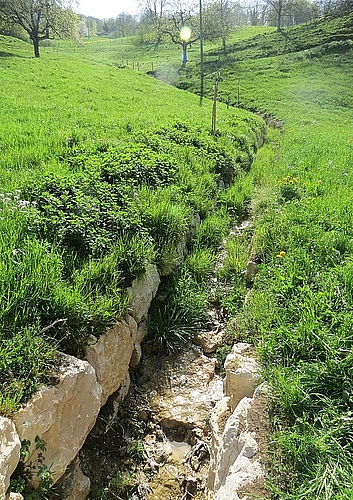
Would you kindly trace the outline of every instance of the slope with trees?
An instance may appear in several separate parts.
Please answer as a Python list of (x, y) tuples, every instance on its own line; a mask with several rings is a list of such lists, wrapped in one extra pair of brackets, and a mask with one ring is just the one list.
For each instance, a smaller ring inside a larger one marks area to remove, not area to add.
[(77, 18), (72, 9), (72, 4), (71, 0), (0, 0), (0, 23), (7, 31), (13, 27), (21, 30), (28, 35), (33, 44), (35, 57), (40, 57), (40, 52), (39, 45), (40, 41), (49, 39), (55, 36), (62, 37), (76, 37), (78, 24)]

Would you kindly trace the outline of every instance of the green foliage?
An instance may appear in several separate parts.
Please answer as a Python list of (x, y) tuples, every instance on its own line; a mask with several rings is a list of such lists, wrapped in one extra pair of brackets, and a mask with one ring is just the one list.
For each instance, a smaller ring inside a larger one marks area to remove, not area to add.
[(195, 247), (205, 247), (210, 248), (214, 250), (218, 249), (222, 245), (223, 240), (227, 233), (229, 228), (229, 219), (226, 213), (211, 213), (208, 217), (201, 222), (196, 238)]
[[(37, 435), (35, 438), (35, 447), (31, 446), (31, 442), (27, 440), (22, 441), (20, 460), (16, 470), (13, 474), (10, 481), (10, 490), (22, 494), (26, 500), (48, 500), (50, 497), (50, 489), (53, 483), (53, 477), (51, 469), (52, 465), (48, 466), (45, 462), (46, 443)], [(31, 482), (35, 483), (36, 487), (32, 486)], [(32, 460), (35, 456), (35, 461)]]
[(206, 318), (207, 302), (208, 297), (207, 293), (201, 285), (196, 282), (187, 269), (183, 268), (164, 284), (164, 288), (161, 294), (152, 304), (149, 312), (148, 329), (148, 338), (153, 344), (157, 350), (169, 353), (174, 352), (187, 343), (196, 333), (202, 321)]
[(187, 256), (186, 261), (186, 265), (193, 277), (197, 282), (201, 282), (206, 281), (213, 275), (215, 267), (216, 261), (216, 257), (215, 253), (213, 249), (207, 248), (196, 248), (192, 253)]
[(55, 369), (58, 357), (56, 350), (56, 344), (52, 341), (40, 335), (38, 329), (28, 327), (18, 333), (11, 338), (0, 338), (0, 413), (8, 415), (15, 411), (20, 401), (25, 399), (43, 384), (55, 381)]

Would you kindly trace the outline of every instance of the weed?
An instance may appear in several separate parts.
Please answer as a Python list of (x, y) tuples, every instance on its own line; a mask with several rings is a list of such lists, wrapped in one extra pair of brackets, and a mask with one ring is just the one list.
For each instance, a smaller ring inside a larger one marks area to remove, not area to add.
[[(46, 465), (44, 454), (46, 450), (46, 444), (39, 436), (35, 436), (35, 446), (31, 453), (31, 442), (27, 440), (22, 441), (20, 460), (16, 470), (13, 474), (10, 481), (10, 490), (14, 492), (21, 493), (27, 500), (48, 500), (50, 496), (50, 489), (53, 483), (53, 477), (51, 467)], [(36, 460), (34, 463), (32, 459), (36, 454)], [(37, 485), (34, 488), (33, 484)]]

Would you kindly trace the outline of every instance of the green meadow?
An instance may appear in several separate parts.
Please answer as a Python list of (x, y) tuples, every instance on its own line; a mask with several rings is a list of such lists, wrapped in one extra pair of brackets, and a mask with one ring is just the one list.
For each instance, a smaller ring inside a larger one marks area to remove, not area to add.
[[(210, 301), (220, 300), (229, 319), (228, 336), (232, 341), (251, 341), (257, 348), (263, 365), (263, 377), (271, 387), (269, 402), (272, 431), (269, 441), (268, 486), (271, 498), (279, 500), (352, 500), (353, 467), (352, 431), (353, 415), (353, 232), (352, 175), (353, 153), (353, 40), (352, 15), (337, 19), (326, 19), (278, 32), (268, 28), (238, 29), (230, 41), (227, 57), (216, 44), (205, 46), (205, 98), (199, 106), (199, 53), (197, 45), (190, 49), (187, 70), (179, 71), (180, 55), (176, 46), (136, 46), (133, 40), (90, 39), (79, 47), (64, 41), (43, 48), (40, 60), (32, 59), (30, 46), (17, 40), (0, 36), (1, 112), (0, 136), (1, 140), (0, 174), (2, 195), (1, 240), (1, 338), (0, 351), (1, 411), (7, 415), (42, 382), (52, 380), (57, 349), (80, 354), (90, 333), (97, 334), (127, 310), (125, 287), (153, 261), (167, 274), (175, 263), (175, 249), (186, 234), (195, 211), (201, 214), (200, 229), (189, 243), (190, 255), (164, 283), (170, 310), (154, 306), (151, 312), (151, 337), (158, 348), (171, 351), (192, 337)], [(217, 278), (227, 293), (209, 298), (208, 283), (220, 247), (232, 228), (245, 217), (252, 221), (240, 240), (229, 236), (225, 245), (227, 253)], [(218, 78), (217, 137), (210, 135), (213, 87)], [(248, 257), (258, 264), (252, 287), (246, 288), (244, 270)], [(153, 69), (162, 79), (173, 82), (177, 89), (144, 74)], [(257, 142), (264, 130), (264, 118), (268, 124), (264, 145), (257, 151)]]
[[(338, 20), (329, 20), (291, 29), (281, 34), (269, 33), (232, 47), (232, 53), (223, 60), (216, 54), (207, 57), (208, 72), (219, 70), (219, 97), (225, 101), (237, 102), (238, 84), (240, 80), (239, 105), (263, 113), (270, 125), (265, 145), (259, 152), (250, 173), (253, 183), (252, 211), (254, 226), (251, 243), (251, 256), (258, 264), (258, 271), (242, 312), (237, 314), (233, 334), (237, 340), (252, 340), (258, 347), (263, 366), (264, 378), (271, 384), (272, 435), (270, 441), (269, 488), (274, 499), (351, 499), (353, 494), (352, 427), (352, 360), (352, 276), (353, 234), (352, 223), (353, 109), (353, 48), (352, 15)], [(286, 50), (277, 44), (278, 37), (301, 41), (296, 51), (291, 46)], [(328, 38), (322, 39), (322, 30)], [(206, 92), (211, 95), (211, 85)]]

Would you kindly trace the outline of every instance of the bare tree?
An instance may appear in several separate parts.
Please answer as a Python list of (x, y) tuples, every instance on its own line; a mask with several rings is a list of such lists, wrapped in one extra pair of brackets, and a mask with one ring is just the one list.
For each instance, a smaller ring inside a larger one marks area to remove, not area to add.
[(287, 15), (290, 10), (292, 0), (265, 0), (264, 5), (267, 15), (268, 22), (273, 22), (276, 26), (278, 32), (280, 32), (282, 27), (284, 17)]
[[(191, 10), (181, 9), (170, 14), (165, 19), (163, 30), (163, 34), (168, 36), (174, 44), (182, 46), (183, 56), (182, 60), (184, 67), (187, 61), (187, 47), (190, 46), (200, 38), (199, 21), (197, 16)], [(190, 37), (186, 39), (181, 38), (181, 30), (186, 27), (190, 28)]]
[(49, 39), (56, 35), (62, 37), (71, 37), (75, 36), (78, 30), (78, 18), (72, 9), (72, 0), (0, 0), (0, 18), (6, 27), (19, 27), (27, 33), (33, 43), (35, 57), (40, 57), (39, 42), (45, 39)]
[(141, 0), (140, 7), (143, 13), (141, 21), (150, 30), (152, 30), (157, 45), (161, 42), (162, 38), (163, 28), (165, 21), (166, 10), (168, 6), (168, 0)]

